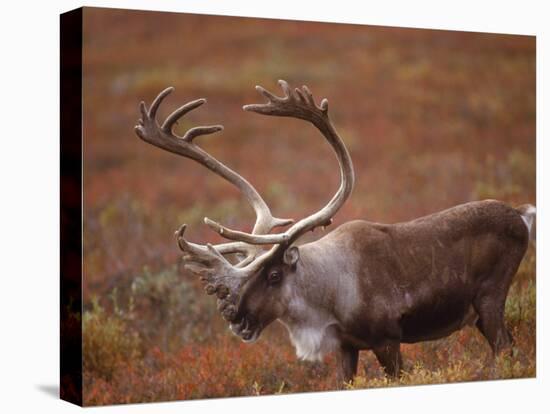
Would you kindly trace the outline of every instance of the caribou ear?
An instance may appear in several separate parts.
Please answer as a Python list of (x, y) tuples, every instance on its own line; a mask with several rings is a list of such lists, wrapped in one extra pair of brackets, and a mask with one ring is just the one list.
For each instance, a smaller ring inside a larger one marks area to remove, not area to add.
[(289, 248), (284, 252), (283, 259), (284, 263), (294, 268), (296, 264), (300, 257), (299, 251), (298, 247), (293, 246)]

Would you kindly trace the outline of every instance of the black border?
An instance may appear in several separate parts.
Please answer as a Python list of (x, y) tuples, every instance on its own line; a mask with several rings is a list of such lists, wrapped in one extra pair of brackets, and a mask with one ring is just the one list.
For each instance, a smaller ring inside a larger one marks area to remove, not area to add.
[(60, 399), (82, 406), (83, 402), (82, 381), (82, 207), (82, 62), (83, 8), (63, 13), (60, 18), (60, 230)]

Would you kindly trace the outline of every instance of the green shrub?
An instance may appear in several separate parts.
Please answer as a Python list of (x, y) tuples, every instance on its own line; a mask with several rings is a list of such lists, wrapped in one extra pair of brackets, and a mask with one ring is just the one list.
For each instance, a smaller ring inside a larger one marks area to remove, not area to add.
[(123, 320), (115, 315), (108, 315), (95, 299), (91, 310), (85, 312), (83, 318), (83, 368), (86, 374), (93, 373), (106, 379), (110, 379), (117, 368), (122, 364), (139, 358), (140, 352), (140, 342), (137, 334), (128, 330)]

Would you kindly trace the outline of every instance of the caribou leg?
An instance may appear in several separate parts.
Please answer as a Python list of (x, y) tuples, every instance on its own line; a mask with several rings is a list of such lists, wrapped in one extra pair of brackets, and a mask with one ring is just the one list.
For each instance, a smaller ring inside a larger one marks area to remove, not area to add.
[(511, 335), (505, 326), (504, 322), (501, 317), (499, 321), (492, 318), (485, 318), (481, 316), (477, 322), (476, 325), (479, 330), (486, 339), (491, 347), (494, 356), (506, 351), (511, 352), (513, 341)]
[(478, 313), (479, 317), (476, 325), (481, 334), (485, 337), (491, 348), (494, 357), (505, 351), (511, 351), (512, 345), (512, 337), (505, 325), (504, 318), (504, 310), (505, 300), (499, 299), (498, 301), (491, 297), (483, 297), (474, 302), (474, 306)]
[(342, 346), (339, 353), (339, 367), (337, 375), (338, 385), (340, 389), (344, 384), (352, 381), (357, 372), (359, 350), (355, 348), (347, 346)]
[(394, 378), (398, 378), (400, 374), (402, 367), (402, 358), (400, 350), (400, 342), (392, 342), (382, 346), (374, 348), (373, 351), (379, 362), (382, 366), (386, 374), (390, 377)]
[(495, 289), (493, 283), (486, 283), (480, 290), (476, 296), (473, 303), (475, 309), (479, 317), (476, 326), (488, 342), (492, 350), (494, 357), (503, 352), (511, 352), (513, 343), (513, 339), (506, 326), (504, 320), (504, 313), (507, 294), (513, 278), (516, 273), (525, 251), (521, 252), (507, 256), (494, 268), (493, 273), (486, 280), (496, 280), (499, 276), (502, 282), (499, 289)]

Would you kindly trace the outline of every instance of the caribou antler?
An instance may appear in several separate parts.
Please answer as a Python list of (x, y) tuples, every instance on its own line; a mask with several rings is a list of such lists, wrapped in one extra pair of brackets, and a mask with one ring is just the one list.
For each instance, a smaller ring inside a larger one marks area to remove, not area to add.
[[(309, 121), (319, 129), (335, 151), (340, 167), (341, 182), (338, 191), (325, 207), (295, 224), (285, 232), (277, 234), (269, 234), (273, 228), (292, 224), (292, 220), (273, 217), (266, 203), (248, 181), (193, 143), (196, 136), (214, 133), (224, 129), (221, 125), (196, 127), (189, 130), (180, 138), (172, 132), (173, 125), (186, 113), (205, 103), (204, 99), (193, 101), (181, 107), (168, 116), (161, 127), (156, 123), (156, 113), (161, 102), (174, 88), (169, 88), (160, 93), (148, 111), (143, 101), (140, 105), (142, 116), (135, 129), (138, 136), (147, 142), (166, 150), (194, 160), (233, 184), (241, 191), (255, 210), (257, 219), (252, 232), (248, 233), (230, 229), (205, 217), (204, 222), (223, 237), (235, 241), (214, 246), (210, 244), (204, 246), (188, 242), (184, 237), (185, 224), (175, 233), (180, 248), (184, 253), (184, 260), (187, 268), (200, 276), (207, 283), (206, 290), (208, 294), (216, 293), (219, 299), (219, 309), (226, 320), (234, 322), (237, 312), (236, 307), (240, 290), (244, 283), (260, 271), (269, 260), (292, 244), (300, 236), (316, 227), (330, 224), (334, 215), (341, 207), (352, 191), (354, 180), (354, 173), (350, 156), (343, 142), (336, 132), (328, 116), (328, 102), (325, 98), (318, 107), (315, 103), (311, 93), (306, 86), (292, 91), (285, 81), (278, 81), (284, 92), (284, 97), (277, 97), (258, 85), (256, 88), (269, 101), (265, 104), (244, 105), (244, 110), (267, 115), (293, 117)], [(231, 253), (245, 254), (245, 258), (235, 265), (231, 263), (223, 256)], [(275, 244), (270, 250), (265, 251), (260, 247), (265, 244)]]
[[(256, 214), (256, 222), (251, 234), (266, 234), (276, 227), (294, 223), (292, 219), (282, 219), (273, 217), (268, 206), (252, 185), (241, 176), (192, 142), (197, 136), (211, 134), (223, 130), (223, 125), (203, 126), (191, 128), (181, 138), (173, 133), (173, 127), (182, 116), (206, 103), (206, 99), (199, 99), (188, 103), (177, 109), (169, 115), (160, 127), (156, 120), (156, 114), (161, 103), (175, 88), (169, 87), (160, 93), (147, 111), (144, 101), (139, 104), (142, 116), (135, 128), (136, 134), (146, 142), (171, 152), (194, 160), (207, 168), (237, 187), (246, 198), (253, 208)], [(228, 243), (215, 246), (221, 254), (234, 253), (240, 253), (255, 257), (260, 250), (249, 244), (241, 243)], [(212, 222), (207, 217), (204, 222)]]
[[(283, 98), (276, 96), (260, 86), (255, 87), (269, 102), (263, 104), (244, 105), (243, 110), (271, 116), (278, 116), (299, 118), (310, 122), (318, 128), (335, 151), (340, 167), (341, 180), (339, 189), (331, 200), (319, 211), (299, 221), (283, 233), (266, 235), (246, 233), (230, 229), (212, 220), (205, 220), (205, 223), (225, 238), (256, 245), (267, 244), (278, 244), (283, 248), (290, 245), (303, 234), (320, 226), (325, 226), (331, 224), (332, 218), (341, 207), (352, 192), (354, 181), (354, 172), (351, 158), (347, 149), (331, 123), (328, 113), (328, 99), (322, 99), (320, 106), (316, 105), (310, 90), (306, 86), (292, 90), (286, 81), (280, 79), (278, 84), (282, 87), (284, 94)], [(273, 252), (279, 251), (277, 247)], [(269, 257), (263, 257), (264, 261)]]
[[(155, 99), (148, 110), (144, 102), (140, 103), (141, 118), (135, 128), (136, 134), (145, 141), (160, 148), (196, 161), (232, 184), (238, 188), (253, 208), (256, 214), (256, 221), (251, 234), (268, 234), (274, 227), (289, 225), (295, 221), (288, 219), (282, 219), (274, 217), (266, 203), (252, 185), (241, 176), (196, 145), (193, 141), (197, 136), (210, 134), (223, 130), (223, 126), (219, 125), (194, 127), (190, 129), (181, 137), (174, 134), (173, 127), (182, 116), (206, 103), (206, 99), (199, 99), (188, 103), (177, 109), (168, 116), (161, 126), (157, 123), (156, 116), (159, 107), (163, 100), (175, 89), (170, 87), (160, 93)], [(217, 293), (220, 299), (227, 298), (222, 305), (228, 305), (227, 301), (234, 302), (234, 297), (243, 282), (245, 275), (243, 269), (250, 265), (263, 250), (258, 246), (241, 242), (237, 242), (203, 246), (187, 242), (184, 238), (185, 224), (176, 233), (179, 246), (184, 253), (184, 258), (186, 265), (190, 270), (200, 274), (207, 283), (206, 290), (209, 294)], [(223, 255), (238, 253), (245, 256), (238, 264), (232, 265)], [(230, 318), (230, 312), (226, 312), (223, 317)], [(212, 221), (205, 217), (205, 222)]]

